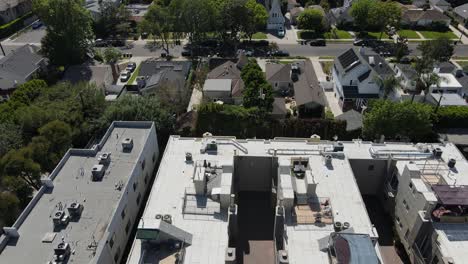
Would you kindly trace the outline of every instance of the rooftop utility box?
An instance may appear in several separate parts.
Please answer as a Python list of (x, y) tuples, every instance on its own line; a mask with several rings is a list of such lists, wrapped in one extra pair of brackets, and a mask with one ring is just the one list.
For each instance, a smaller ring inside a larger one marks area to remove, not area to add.
[(217, 146), (217, 144), (215, 140), (205, 143), (201, 150), (201, 153), (209, 153), (216, 154), (218, 149)]
[(55, 226), (60, 226), (61, 224), (62, 217), (65, 215), (64, 211), (59, 211), (55, 212), (52, 218), (54, 225)]
[(105, 171), (104, 166), (100, 164), (96, 165), (94, 165), (92, 169), (92, 180), (94, 181), (98, 181), (102, 179), (104, 175)]
[(124, 140), (123, 138), (122, 145), (123, 151), (131, 151), (133, 147), (133, 139), (131, 138), (125, 138)]
[(333, 145), (333, 151), (336, 152), (342, 151), (344, 150), (344, 146), (342, 142), (335, 142)]
[(71, 218), (74, 219), (79, 218), (81, 215), (83, 209), (83, 205), (79, 204), (81, 203), (73, 202), (67, 208), (68, 211)]
[(111, 153), (109, 152), (104, 152), (106, 153), (102, 153), (99, 157), (99, 164), (104, 165), (109, 165), (109, 164), (111, 160)]

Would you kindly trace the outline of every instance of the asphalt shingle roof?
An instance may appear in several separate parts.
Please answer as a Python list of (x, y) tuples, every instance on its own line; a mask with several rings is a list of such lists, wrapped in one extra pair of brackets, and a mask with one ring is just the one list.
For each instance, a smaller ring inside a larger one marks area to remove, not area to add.
[(267, 81), (278, 82), (290, 82), (291, 80), (290, 71), (291, 73), (291, 65), (289, 64), (268, 63), (267, 63), (266, 66), (266, 77)]
[(425, 20), (440, 21), (449, 20), (451, 19), (442, 13), (433, 9), (426, 10), (416, 9), (411, 9), (409, 10), (408, 10), (403, 14), (402, 19), (403, 21), (412, 22), (410, 23), (416, 22), (420, 20)]
[(312, 64), (310, 60), (305, 60), (307, 61), (297, 63), (301, 71), (299, 78), (294, 84), (294, 96), (296, 101), (296, 105), (299, 106), (307, 104), (312, 102), (323, 106), (327, 104), (326, 103), (324, 98), (324, 94), (314, 70)]
[(465, 4), (464, 4), (454, 8), (453, 11), (454, 12), (461, 17), (465, 19), (468, 19), (468, 3), (467, 3)]

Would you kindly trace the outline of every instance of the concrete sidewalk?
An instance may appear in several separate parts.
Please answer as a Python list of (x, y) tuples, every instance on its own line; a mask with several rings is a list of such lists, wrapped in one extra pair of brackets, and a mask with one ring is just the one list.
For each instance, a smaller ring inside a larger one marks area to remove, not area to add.
[[(335, 95), (334, 91), (324, 91), (325, 97), (327, 102), (327, 106), (331, 112), (332, 112), (335, 117), (342, 114), (343, 112), (341, 108)], [(319, 82), (323, 82), (326, 81), (326, 74), (325, 74), (321, 65), (318, 57), (311, 57), (309, 58), (312, 63), (315, 73)]]
[[(459, 40), (461, 35), (461, 40), (462, 44), (468, 44), (468, 37), (462, 33), (459, 29), (456, 28), (451, 25), (449, 27), (457, 36)], [(468, 30), (462, 26), (461, 25), (457, 26), (460, 28), (461, 26), (462, 30), (466, 30), (463, 32), (468, 33)]]

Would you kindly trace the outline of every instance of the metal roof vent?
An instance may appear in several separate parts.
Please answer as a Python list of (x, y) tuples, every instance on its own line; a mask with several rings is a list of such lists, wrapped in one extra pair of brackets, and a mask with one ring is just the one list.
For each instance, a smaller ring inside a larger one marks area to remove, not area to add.
[(106, 153), (102, 153), (99, 157), (99, 164), (104, 165), (109, 165), (111, 160), (111, 153), (109, 152), (104, 152)]
[(326, 155), (325, 158), (325, 164), (327, 167), (331, 167), (332, 165), (332, 156), (330, 155)]
[(172, 219), (171, 215), (167, 214), (165, 214), (162, 219), (163, 221), (167, 223), (172, 224)]
[(80, 218), (82, 211), (84, 206), (81, 204), (77, 202), (72, 202), (67, 208), (69, 214), (72, 219), (76, 219)]
[(193, 162), (193, 158), (191, 153), (190, 152), (186, 152), (185, 155), (185, 159), (186, 163), (191, 163)]
[(104, 166), (100, 164), (96, 165), (94, 165), (92, 169), (92, 181), (98, 181), (102, 180), (103, 176), (104, 176), (105, 170)]
[(451, 158), (448, 162), (447, 166), (451, 169), (453, 169), (455, 167), (456, 161), (455, 159)]
[(433, 154), (434, 158), (439, 159), (442, 157), (443, 152), (441, 148), (436, 148), (433, 150)]
[(344, 146), (342, 142), (335, 142), (333, 145), (333, 152), (339, 152), (344, 150)]
[(124, 138), (122, 141), (122, 147), (124, 152), (127, 151), (131, 151), (133, 147), (133, 139), (131, 138)]
[(69, 244), (62, 241), (54, 248), (54, 263), (63, 263), (69, 256), (71, 252), (70, 246)]

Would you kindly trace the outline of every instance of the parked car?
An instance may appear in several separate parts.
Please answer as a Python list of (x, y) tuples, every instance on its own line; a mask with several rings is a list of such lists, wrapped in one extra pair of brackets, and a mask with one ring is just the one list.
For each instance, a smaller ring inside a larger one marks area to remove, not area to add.
[(107, 41), (106, 41), (102, 39), (96, 39), (94, 43), (94, 46), (97, 47), (104, 47), (108, 46), (108, 45)]
[(190, 57), (191, 55), (191, 51), (184, 49), (181, 53), (182, 56), (186, 57)]
[(129, 80), (131, 73), (126, 70), (125, 70), (121, 72), (120, 77), (120, 81), (123, 82), (127, 82)]
[(290, 54), (286, 51), (280, 50), (274, 50), (276, 51), (271, 51), (267, 53), (268, 56), (279, 57), (288, 57), (289, 55)]
[(127, 65), (126, 70), (129, 72), (133, 73), (136, 68), (136, 63), (134, 62), (129, 62)]
[(43, 26), (43, 25), (42, 21), (38, 20), (36, 21), (32, 24), (32, 29), (38, 29)]
[(282, 38), (283, 37), (285, 36), (285, 30), (283, 29), (279, 29), (278, 32), (278, 37)]
[(309, 46), (326, 46), (326, 42), (325, 39), (313, 39), (315, 40), (311, 40), (309, 44), (311, 45)]
[(149, 34), (147, 32), (143, 32), (142, 34), (141, 32), (141, 38), (143, 39), (147, 39)]

